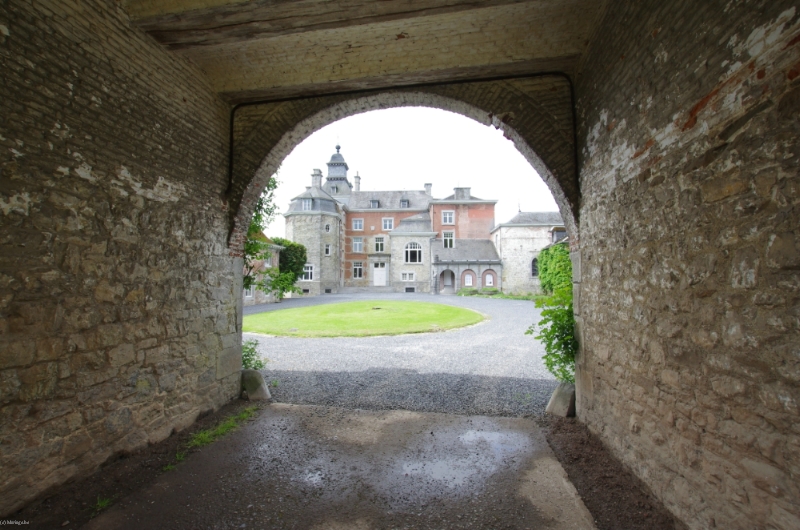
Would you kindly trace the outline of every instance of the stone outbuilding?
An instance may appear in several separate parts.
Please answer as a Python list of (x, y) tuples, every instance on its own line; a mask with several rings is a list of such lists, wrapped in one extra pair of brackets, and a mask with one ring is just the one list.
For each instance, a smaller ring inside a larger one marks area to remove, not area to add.
[(503, 264), (491, 240), (483, 239), (470, 239), (456, 240), (451, 248), (443, 245), (443, 240), (437, 238), (433, 242), (434, 252), (433, 264), (434, 286), (435, 292), (446, 294), (456, 293), (463, 288), (483, 289), (484, 288), (502, 290), (502, 285)]
[(540, 251), (547, 246), (566, 237), (567, 233), (560, 212), (520, 212), (508, 222), (499, 224), (491, 231), (492, 239), (503, 264), (502, 289), (504, 293), (513, 294), (541, 293), (541, 287), (538, 275), (538, 256)]

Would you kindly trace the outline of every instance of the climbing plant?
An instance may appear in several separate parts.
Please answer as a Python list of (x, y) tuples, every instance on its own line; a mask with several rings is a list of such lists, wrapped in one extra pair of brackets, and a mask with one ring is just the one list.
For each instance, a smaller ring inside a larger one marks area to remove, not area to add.
[(525, 334), (536, 334), (535, 338), (542, 341), (546, 352), (543, 358), (547, 370), (561, 382), (574, 383), (575, 369), (575, 357), (579, 346), (575, 334), (575, 324), (573, 308), (572, 269), (568, 246), (564, 244), (556, 244), (541, 251), (538, 257), (539, 272), (542, 289), (551, 295), (536, 301), (536, 307), (542, 309), (540, 322), (531, 325)]
[(572, 266), (570, 258), (568, 244), (562, 243), (553, 245), (542, 250), (538, 256), (538, 267), (540, 280), (542, 289), (547, 293), (551, 294), (561, 287), (571, 286), (572, 280)]
[(541, 313), (542, 317), (538, 324), (534, 324), (527, 330), (526, 334), (538, 333), (535, 338), (542, 341), (545, 347), (545, 354), (543, 358), (546, 369), (561, 382), (569, 382), (574, 383), (575, 367), (575, 356), (578, 351), (578, 344), (575, 334), (575, 325), (572, 296), (572, 287), (568, 286), (557, 289), (553, 295), (536, 301), (536, 306), (543, 309)]

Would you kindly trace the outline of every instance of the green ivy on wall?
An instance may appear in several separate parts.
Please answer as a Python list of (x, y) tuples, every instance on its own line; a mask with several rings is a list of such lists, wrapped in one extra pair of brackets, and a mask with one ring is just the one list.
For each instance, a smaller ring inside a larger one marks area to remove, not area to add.
[(564, 287), (571, 287), (572, 283), (572, 265), (570, 257), (569, 248), (567, 244), (557, 244), (546, 248), (541, 251), (538, 256), (538, 267), (541, 286), (544, 291), (551, 294)]

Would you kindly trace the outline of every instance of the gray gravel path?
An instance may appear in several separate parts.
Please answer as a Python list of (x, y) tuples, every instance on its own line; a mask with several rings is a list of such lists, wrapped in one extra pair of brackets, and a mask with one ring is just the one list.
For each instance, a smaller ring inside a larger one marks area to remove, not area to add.
[(414, 300), (441, 303), (469, 308), (489, 316), (480, 324), (447, 332), (359, 338), (306, 339), (269, 336), (245, 333), (243, 338), (259, 340), (259, 353), (270, 360), (264, 372), (275, 401), (300, 404), (315, 404), (367, 409), (397, 409), (464, 414), (519, 416), (541, 414), (557, 382), (545, 369), (542, 360), (543, 346), (531, 336), (523, 334), (529, 325), (539, 319), (539, 312), (531, 301), (428, 295), (359, 293), (284, 300), (281, 304), (245, 307), (245, 314), (286, 309), (294, 307), (359, 300)]

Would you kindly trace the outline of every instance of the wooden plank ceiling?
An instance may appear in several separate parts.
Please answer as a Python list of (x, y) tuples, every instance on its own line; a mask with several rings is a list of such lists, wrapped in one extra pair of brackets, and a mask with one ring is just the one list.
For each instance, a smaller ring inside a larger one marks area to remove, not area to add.
[(606, 0), (165, 0), (123, 0), (123, 4), (134, 23), (174, 53), (182, 55), (205, 71), (218, 93), (233, 102), (435, 82), (557, 71), (575, 75)]

